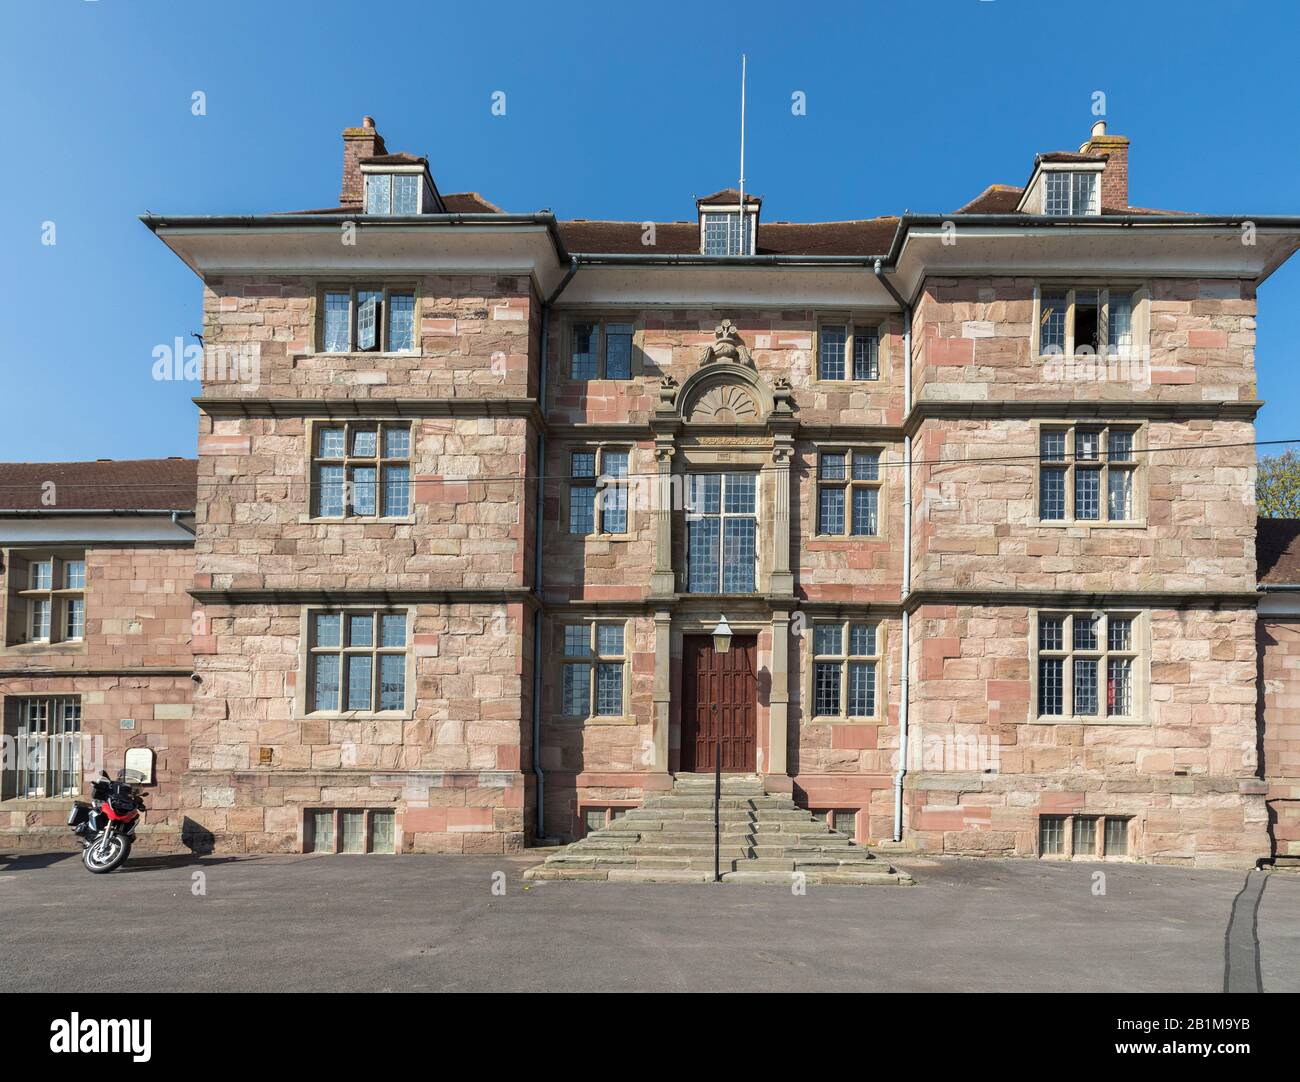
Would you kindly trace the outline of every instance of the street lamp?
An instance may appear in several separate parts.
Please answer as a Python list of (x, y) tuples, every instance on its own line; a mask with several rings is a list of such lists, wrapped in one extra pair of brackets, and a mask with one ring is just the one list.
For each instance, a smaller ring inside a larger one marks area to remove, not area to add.
[(732, 630), (723, 613), (719, 622), (713, 630), (712, 635), (714, 645), (717, 652), (725, 653), (729, 651), (732, 635)]

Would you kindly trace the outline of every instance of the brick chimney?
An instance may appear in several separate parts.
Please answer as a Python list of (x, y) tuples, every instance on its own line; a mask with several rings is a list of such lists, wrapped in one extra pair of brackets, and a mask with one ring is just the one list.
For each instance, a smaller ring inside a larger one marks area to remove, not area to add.
[(1103, 209), (1125, 210), (1129, 207), (1128, 188), (1128, 156), (1130, 141), (1125, 136), (1106, 135), (1106, 122), (1099, 119), (1093, 126), (1090, 138), (1080, 149), (1080, 153), (1103, 154), (1108, 156), (1101, 179), (1101, 205)]
[(344, 151), (340, 205), (360, 207), (364, 204), (364, 182), (359, 163), (364, 159), (387, 153), (383, 138), (378, 132), (373, 117), (364, 116), (361, 127), (348, 128), (343, 131)]

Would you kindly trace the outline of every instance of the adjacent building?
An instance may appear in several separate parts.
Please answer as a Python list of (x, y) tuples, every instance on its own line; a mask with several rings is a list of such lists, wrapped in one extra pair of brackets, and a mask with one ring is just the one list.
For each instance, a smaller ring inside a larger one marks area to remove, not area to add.
[[(476, 193), (442, 194), (424, 158), (389, 151), (370, 118), (345, 132), (340, 202), (325, 209), (237, 218), (147, 216), (145, 222), (203, 281), (206, 349), (241, 363), (204, 365), (191, 539), (148, 555), (183, 566), (195, 630), (176, 639), (174, 687), (187, 717), (162, 780), (182, 834), (234, 851), (515, 851), (542, 838), (577, 838), (691, 771), (752, 772), (861, 839), (929, 852), (1242, 865), (1299, 849), (1293, 733), (1283, 681), (1294, 636), (1257, 616), (1255, 290), (1300, 244), (1300, 221), (1171, 213), (1129, 204), (1128, 141), (1097, 126), (1078, 152), (1038, 154), (1024, 187), (992, 186), (954, 213), (811, 223), (766, 220), (762, 199), (728, 189), (698, 198), (686, 222), (557, 221), (550, 213), (507, 214)], [(62, 668), (39, 687), (5, 671), (6, 718), (35, 692), (101, 694)], [(59, 537), (53, 574), (88, 548), (87, 628), (96, 629), (94, 562), (110, 552)], [(6, 652), (46, 664), (65, 647), (6, 634)], [(33, 564), (26, 540), (6, 541), (6, 582)], [(115, 555), (114, 577), (157, 576), (132, 550)], [(52, 524), (31, 545), (53, 545)]]

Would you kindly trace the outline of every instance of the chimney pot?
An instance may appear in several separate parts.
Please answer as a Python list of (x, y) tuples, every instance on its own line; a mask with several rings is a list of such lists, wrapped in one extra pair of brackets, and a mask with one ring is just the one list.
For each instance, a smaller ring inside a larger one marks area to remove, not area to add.
[[(363, 128), (371, 129), (375, 129), (375, 122), (372, 116), (367, 115), (363, 117), (362, 124)], [(1103, 134), (1104, 132), (1104, 124), (1103, 126)], [(1095, 127), (1094, 132), (1095, 134)]]
[(384, 140), (377, 130), (373, 116), (365, 115), (360, 128), (348, 128), (343, 131), (344, 153), (340, 202), (343, 206), (360, 208), (364, 201), (364, 181), (359, 164), (364, 159), (386, 153)]
[(1098, 138), (1106, 135), (1106, 123), (1104, 119), (1098, 119), (1093, 125), (1091, 131), (1091, 138)]

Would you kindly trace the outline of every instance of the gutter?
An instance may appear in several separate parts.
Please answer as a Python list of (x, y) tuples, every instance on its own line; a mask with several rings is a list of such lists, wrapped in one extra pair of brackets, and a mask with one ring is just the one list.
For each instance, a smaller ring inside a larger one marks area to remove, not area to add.
[(696, 266), (714, 268), (804, 266), (839, 266), (851, 268), (871, 267), (884, 257), (868, 255), (808, 255), (764, 254), (740, 256), (711, 256), (695, 253), (676, 254), (666, 253), (582, 253), (573, 257), (582, 265), (618, 266), (622, 265), (639, 266), (657, 265), (668, 266)]
[(147, 214), (139, 216), (139, 220), (157, 235), (162, 230), (294, 229), (314, 225), (336, 228), (346, 222), (368, 229), (407, 228), (414, 226), (450, 227), (463, 226), (485, 226), (509, 229), (524, 226), (544, 226), (562, 263), (573, 261), (560, 236), (555, 215), (549, 211), (521, 214), (475, 212), (388, 216), (370, 216), (358, 208), (354, 213), (250, 215), (190, 215), (174, 216)]
[(69, 509), (53, 507), (55, 508), (0, 509), (0, 517), (21, 519), (26, 518), (86, 516), (112, 517), (171, 517), (174, 521), (181, 516), (191, 517), (196, 513), (191, 509)]
[[(912, 436), (908, 432), (904, 435), (903, 560), (901, 595), (903, 606), (901, 617), (901, 661), (899, 715), (899, 761), (894, 777), (894, 821), (893, 840), (901, 843), (904, 831), (903, 788), (907, 770), (910, 692), (910, 609), (907, 603), (910, 592), (912, 541)], [(882, 260), (876, 260), (873, 268), (874, 274), (900, 307), (903, 320), (904, 416), (909, 415), (912, 405), (912, 308), (885, 275)]]
[[(534, 589), (538, 602), (533, 615), (533, 676), (531, 761), (536, 783), (536, 835), (538, 842), (545, 838), (545, 774), (540, 762), (542, 685), (543, 564), (543, 534), (545, 494), (546, 431), (543, 423), (538, 429), (538, 452), (535, 522)], [(539, 358), (538, 407), (544, 418), (546, 404), (547, 374), (549, 362), (550, 313), (554, 303), (576, 275), (579, 265), (577, 258), (569, 256), (569, 266), (559, 285), (542, 303)]]

